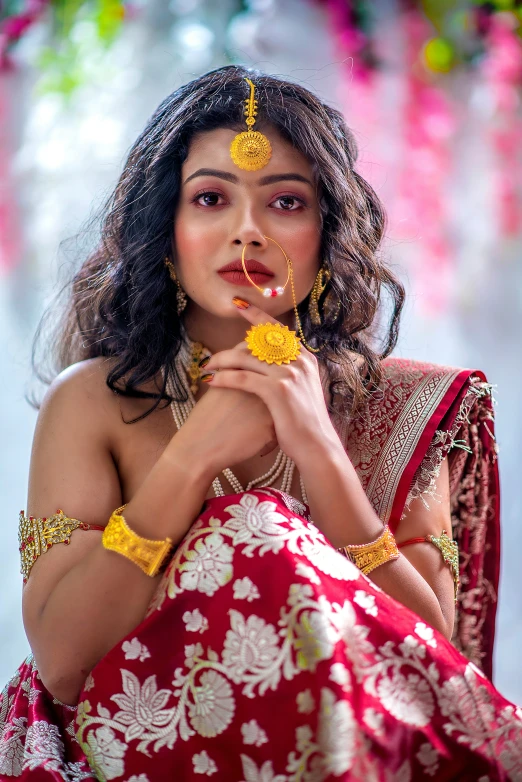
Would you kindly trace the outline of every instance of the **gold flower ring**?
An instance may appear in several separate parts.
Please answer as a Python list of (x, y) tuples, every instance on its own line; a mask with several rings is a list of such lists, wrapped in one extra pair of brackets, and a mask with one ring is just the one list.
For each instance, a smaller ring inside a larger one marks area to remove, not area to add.
[(254, 326), (247, 332), (245, 340), (251, 353), (261, 361), (271, 364), (287, 364), (297, 359), (300, 353), (301, 347), (300, 341), (295, 332), (277, 323), (266, 323)]

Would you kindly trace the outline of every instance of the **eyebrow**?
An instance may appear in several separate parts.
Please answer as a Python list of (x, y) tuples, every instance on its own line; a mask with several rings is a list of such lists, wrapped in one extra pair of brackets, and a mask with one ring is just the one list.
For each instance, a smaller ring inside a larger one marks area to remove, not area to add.
[[(282, 181), (297, 181), (305, 183), (313, 187), (312, 183), (309, 179), (302, 175), (297, 173), (290, 172), (288, 173), (267, 175), (258, 180), (257, 185), (262, 186), (276, 183)], [(213, 176), (235, 184), (239, 184), (239, 178), (235, 175), (228, 172), (218, 170), (209, 168), (200, 168), (192, 174), (185, 180), (184, 184), (186, 184), (196, 177), (207, 176)]]

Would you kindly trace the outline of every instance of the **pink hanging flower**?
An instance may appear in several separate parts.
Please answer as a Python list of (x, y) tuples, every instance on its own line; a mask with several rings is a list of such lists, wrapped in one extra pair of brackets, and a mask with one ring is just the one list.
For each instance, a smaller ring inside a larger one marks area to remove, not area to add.
[(519, 92), (522, 81), (522, 43), (517, 34), (517, 21), (511, 13), (501, 13), (493, 16), (490, 20), (489, 28), (486, 35), (487, 54), (483, 61), (481, 71), (485, 82), (489, 87), (494, 102), (495, 112), (490, 137), (497, 160), (495, 203), (498, 211), (499, 229), (502, 236), (517, 236), (522, 229), (522, 201), (519, 188), (522, 180), (522, 164), (520, 153), (522, 142), (522, 123), (519, 116), (520, 97)]
[(10, 46), (21, 38), (26, 32), (40, 17), (49, 4), (49, 0), (27, 0), (25, 7), (22, 12), (4, 19), (0, 24), (0, 70), (10, 68), (11, 62), (8, 56), (8, 50)]

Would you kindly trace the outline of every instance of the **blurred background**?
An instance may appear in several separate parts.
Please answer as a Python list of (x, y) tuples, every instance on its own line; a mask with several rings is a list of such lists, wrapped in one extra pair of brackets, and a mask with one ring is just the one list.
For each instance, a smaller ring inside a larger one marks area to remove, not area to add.
[(0, 378), (0, 496), (2, 504), (2, 561), (0, 569), (0, 685), (8, 679), (29, 650), (21, 622), (21, 584), (17, 545), (18, 512), (25, 507), (30, 450), (36, 414), (23, 397), (33, 386), (30, 365), (31, 342), (40, 315), (59, 283), (82, 259), (96, 236), (92, 231), (77, 236), (114, 187), (128, 149), (159, 102), (180, 85), (207, 70), (228, 63), (241, 63), (300, 82), (343, 111), (360, 144), (359, 171), (372, 183), (390, 214), (385, 251), (406, 284), (409, 296), (397, 355), (483, 370), (497, 389), (497, 430), (501, 466), (503, 551), (495, 669), (495, 685), (509, 698), (522, 704), (522, 583), (521, 579), (522, 525), (520, 514), (522, 344), (522, 2), (457, 0), (215, 0), (0, 0)]

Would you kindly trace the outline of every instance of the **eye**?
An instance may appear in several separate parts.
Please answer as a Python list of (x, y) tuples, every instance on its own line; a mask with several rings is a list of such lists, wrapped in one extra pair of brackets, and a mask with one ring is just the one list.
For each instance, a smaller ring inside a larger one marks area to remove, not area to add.
[(206, 207), (211, 207), (219, 205), (218, 202), (222, 195), (214, 191), (205, 191), (195, 195), (191, 201), (199, 206)]
[(303, 200), (295, 196), (291, 195), (284, 195), (279, 197), (272, 203), (276, 204), (280, 203), (280, 206), (275, 208), (281, 211), (295, 211), (305, 205)]

